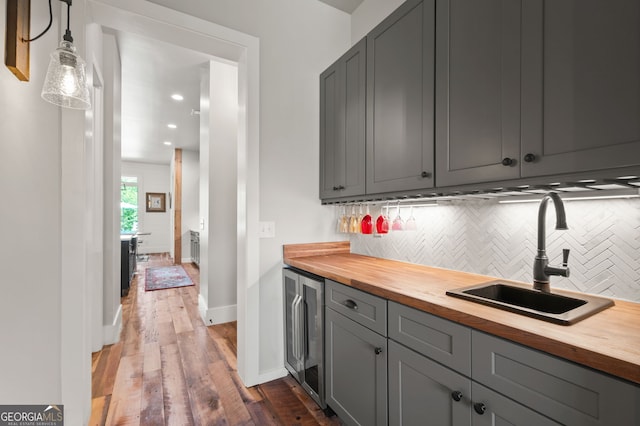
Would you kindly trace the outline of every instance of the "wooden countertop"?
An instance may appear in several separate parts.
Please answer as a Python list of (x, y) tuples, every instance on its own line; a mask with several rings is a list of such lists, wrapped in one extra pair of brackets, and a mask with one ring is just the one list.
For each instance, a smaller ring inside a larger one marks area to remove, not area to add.
[(447, 319), (578, 363), (636, 383), (640, 385), (640, 304), (616, 300), (614, 306), (570, 326), (559, 325), (445, 295), (447, 290), (493, 281), (499, 278), (444, 269), (354, 254), (350, 253), (349, 242), (284, 245), (284, 263), (289, 265), (373, 294)]

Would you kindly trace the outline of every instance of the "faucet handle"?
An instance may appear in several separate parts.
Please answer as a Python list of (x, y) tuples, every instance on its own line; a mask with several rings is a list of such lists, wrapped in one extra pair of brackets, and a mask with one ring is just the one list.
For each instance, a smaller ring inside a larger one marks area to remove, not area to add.
[(570, 249), (563, 249), (563, 261), (562, 266), (566, 267), (568, 264), (568, 260), (570, 252)]

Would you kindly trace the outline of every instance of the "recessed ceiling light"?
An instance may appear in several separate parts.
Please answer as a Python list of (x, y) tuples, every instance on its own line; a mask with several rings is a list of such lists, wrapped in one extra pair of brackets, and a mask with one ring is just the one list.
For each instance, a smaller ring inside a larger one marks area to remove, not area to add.
[(163, 143), (168, 146), (172, 145), (172, 142), (168, 141), (164, 141)]
[(181, 95), (176, 93), (177, 94), (172, 94), (171, 97), (173, 100), (180, 101), (181, 101), (185, 98)]
[(167, 127), (171, 129), (176, 129), (177, 127), (177, 125), (172, 123), (168, 124), (167, 123)]

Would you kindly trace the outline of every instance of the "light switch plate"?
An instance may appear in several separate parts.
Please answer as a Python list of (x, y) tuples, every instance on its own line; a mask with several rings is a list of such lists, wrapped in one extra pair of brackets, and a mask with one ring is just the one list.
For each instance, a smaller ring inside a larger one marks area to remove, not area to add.
[(260, 222), (259, 225), (259, 238), (274, 238), (275, 236), (275, 222)]

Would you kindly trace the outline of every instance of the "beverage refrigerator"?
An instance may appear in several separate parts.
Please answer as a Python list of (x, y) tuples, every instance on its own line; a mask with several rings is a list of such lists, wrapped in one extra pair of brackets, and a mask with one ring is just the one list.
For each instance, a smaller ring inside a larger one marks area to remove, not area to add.
[(324, 279), (292, 268), (285, 268), (283, 272), (285, 351), (285, 367), (318, 404), (321, 408), (326, 409), (324, 383)]

